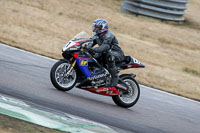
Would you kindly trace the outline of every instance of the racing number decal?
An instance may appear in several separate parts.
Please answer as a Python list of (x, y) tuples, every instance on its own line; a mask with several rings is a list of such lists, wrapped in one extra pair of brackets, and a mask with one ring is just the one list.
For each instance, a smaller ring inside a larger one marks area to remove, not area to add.
[(134, 63), (137, 64), (141, 64), (140, 61), (139, 61), (136, 59), (132, 57)]
[(63, 51), (66, 51), (69, 47), (75, 45), (73, 44), (77, 44), (75, 42), (71, 41), (70, 41), (63, 47)]

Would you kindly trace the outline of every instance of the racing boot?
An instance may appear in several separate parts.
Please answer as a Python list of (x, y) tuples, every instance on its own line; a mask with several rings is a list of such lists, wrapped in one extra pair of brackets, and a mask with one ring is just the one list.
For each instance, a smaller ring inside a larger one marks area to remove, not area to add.
[(117, 85), (118, 81), (118, 76), (117, 72), (116, 67), (111, 67), (113, 68), (109, 68), (109, 69), (111, 76), (111, 82), (110, 86), (113, 87), (115, 87)]
[[(122, 80), (119, 80), (118, 73), (117, 75), (116, 67), (112, 67), (114, 68), (110, 68), (109, 70), (112, 78), (111, 81), (110, 87), (116, 87), (121, 89), (124, 95), (125, 93), (125, 95), (128, 94), (128, 88), (127, 90), (128, 87), (124, 81)], [(120, 81), (120, 85), (118, 82)]]
[(121, 79), (119, 77), (119, 84), (117, 84), (117, 87), (121, 88), (124, 95), (128, 94), (130, 92), (130, 88), (129, 87), (126, 83), (127, 82), (125, 82)]
[[(121, 91), (122, 89), (122, 93), (126, 95), (127, 94), (129, 93), (129, 88), (124, 81), (119, 78), (118, 76), (117, 69), (114, 63), (110, 64), (113, 66), (108, 69), (111, 75), (111, 80), (110, 87), (116, 87), (120, 89)], [(119, 81), (120, 83), (121, 84), (118, 83)]]

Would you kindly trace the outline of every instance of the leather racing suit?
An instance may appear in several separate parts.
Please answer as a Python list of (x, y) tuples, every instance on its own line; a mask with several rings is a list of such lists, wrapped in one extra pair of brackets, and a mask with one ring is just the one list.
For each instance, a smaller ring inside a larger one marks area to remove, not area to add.
[(93, 48), (93, 50), (94, 52), (103, 54), (106, 58), (105, 57), (106, 62), (108, 65), (108, 70), (110, 73), (112, 77), (111, 81), (111, 85), (109, 86), (116, 86), (118, 82), (118, 77), (117, 70), (115, 62), (120, 62), (124, 60), (124, 54), (122, 50), (119, 45), (118, 41), (114, 35), (109, 31), (109, 30), (104, 33), (102, 33), (103, 35), (100, 34), (99, 36), (95, 35), (93, 38), (93, 42), (89, 44), (88, 43), (88, 48), (90, 48), (97, 44), (100, 46), (98, 47)]

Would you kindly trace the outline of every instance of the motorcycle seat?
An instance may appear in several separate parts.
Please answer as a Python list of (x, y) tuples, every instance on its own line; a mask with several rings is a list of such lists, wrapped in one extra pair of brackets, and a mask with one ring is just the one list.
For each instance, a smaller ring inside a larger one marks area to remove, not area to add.
[(125, 64), (129, 64), (131, 60), (131, 57), (129, 56), (125, 56), (124, 61), (125, 62), (127, 63)]
[(131, 60), (131, 57), (129, 56), (124, 56), (124, 60), (120, 62), (116, 62), (116, 65), (119, 66), (126, 66), (126, 64), (129, 64)]

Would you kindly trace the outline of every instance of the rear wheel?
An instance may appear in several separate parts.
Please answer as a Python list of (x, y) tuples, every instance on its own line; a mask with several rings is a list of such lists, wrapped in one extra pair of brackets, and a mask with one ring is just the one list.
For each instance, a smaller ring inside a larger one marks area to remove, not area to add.
[(70, 72), (71, 64), (68, 60), (59, 60), (59, 61), (55, 63), (51, 70), (50, 75), (51, 81), (55, 88), (57, 88), (59, 90), (64, 91), (68, 91), (72, 89), (75, 85), (77, 80), (77, 74), (74, 68), (73, 67), (71, 71)]
[(126, 77), (121, 79), (129, 86), (129, 90), (128, 94), (124, 94), (116, 95), (112, 97), (113, 101), (119, 106), (122, 107), (127, 108), (131, 107), (136, 104), (140, 96), (140, 89), (138, 84), (134, 78), (130, 77)]

